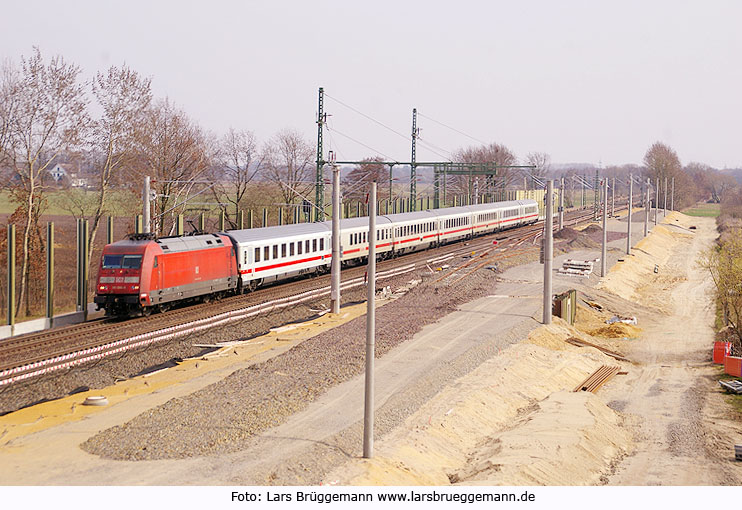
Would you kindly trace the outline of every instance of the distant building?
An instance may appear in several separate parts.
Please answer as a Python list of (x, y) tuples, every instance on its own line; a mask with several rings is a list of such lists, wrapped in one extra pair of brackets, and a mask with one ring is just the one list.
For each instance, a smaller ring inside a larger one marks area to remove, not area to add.
[(68, 185), (72, 187), (87, 188), (88, 186), (88, 182), (87, 178), (81, 176), (80, 172), (70, 172), (61, 164), (57, 164), (49, 171), (49, 175), (53, 178), (55, 182), (61, 185)]
[(57, 164), (53, 169), (48, 172), (54, 180), (59, 183), (64, 182), (68, 177), (68, 173), (65, 169), (61, 164)]

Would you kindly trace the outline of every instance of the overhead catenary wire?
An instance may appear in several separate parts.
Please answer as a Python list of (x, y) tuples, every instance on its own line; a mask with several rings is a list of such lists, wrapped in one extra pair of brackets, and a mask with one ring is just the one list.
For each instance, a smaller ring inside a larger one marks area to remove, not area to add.
[(446, 124), (436, 120), (430, 117), (425, 115), (418, 110), (418, 115), (427, 119), (433, 122), (449, 129), (475, 141), (483, 145), (487, 145), (487, 143), (472, 136), (466, 133)]

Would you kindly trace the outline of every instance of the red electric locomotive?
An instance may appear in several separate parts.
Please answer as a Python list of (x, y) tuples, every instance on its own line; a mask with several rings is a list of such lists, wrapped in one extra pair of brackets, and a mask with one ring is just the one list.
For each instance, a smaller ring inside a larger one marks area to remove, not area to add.
[(147, 316), (153, 309), (163, 311), (177, 301), (222, 294), (236, 290), (238, 283), (238, 273), (234, 248), (228, 237), (215, 234), (199, 235), (153, 239), (135, 235), (126, 240), (116, 242), (105, 247), (101, 259), (94, 301), (99, 309), (105, 309), (108, 316), (121, 316), (140, 313)]

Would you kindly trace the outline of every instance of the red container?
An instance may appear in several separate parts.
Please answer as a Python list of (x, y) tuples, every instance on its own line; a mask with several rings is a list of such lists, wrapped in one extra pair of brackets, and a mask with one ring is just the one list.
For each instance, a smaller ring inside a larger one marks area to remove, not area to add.
[(713, 364), (724, 364), (724, 360), (731, 352), (731, 343), (727, 342), (715, 341), (713, 351)]
[(726, 356), (724, 359), (724, 370), (726, 374), (731, 375), (737, 377), (742, 377), (742, 358), (738, 357)]

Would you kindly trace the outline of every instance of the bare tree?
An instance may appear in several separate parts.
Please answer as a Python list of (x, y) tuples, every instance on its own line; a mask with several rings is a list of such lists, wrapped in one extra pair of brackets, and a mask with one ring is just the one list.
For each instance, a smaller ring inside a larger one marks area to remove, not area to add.
[(313, 174), (315, 168), (313, 164), (314, 160), (314, 149), (297, 130), (284, 129), (272, 137), (265, 147), (265, 167), (267, 179), (279, 186), (285, 204), (295, 204), (297, 198), (307, 198), (314, 187)]
[(233, 229), (237, 227), (238, 214), (250, 183), (261, 170), (266, 154), (258, 151), (255, 135), (249, 131), (235, 130), (232, 128), (218, 141), (217, 160), (214, 179), (216, 183), (213, 189), (214, 196), (220, 201), (226, 200), (231, 207), (224, 207), (226, 220)]
[(150, 175), (153, 180), (152, 188), (158, 194), (153, 217), (153, 231), (159, 232), (174, 231), (174, 221), (167, 230), (164, 223), (165, 217), (168, 213), (172, 219), (179, 213), (185, 211), (185, 206), (179, 206), (178, 201), (188, 195), (193, 188), (196, 180), (204, 176), (210, 166), (209, 141), (199, 126), (181, 110), (176, 108), (168, 100), (161, 100), (151, 105), (144, 114), (143, 121), (136, 134), (136, 144), (138, 164), (133, 167), (130, 172), (135, 188), (139, 188), (145, 175)]
[[(462, 163), (493, 163), (497, 165), (515, 165), (517, 160), (513, 152), (504, 145), (496, 143), (492, 143), (485, 146), (472, 146), (460, 149), (454, 152), (454, 161)], [(513, 172), (506, 169), (498, 169), (495, 178), (490, 182), (485, 182), (484, 177), (480, 176), (472, 177), (471, 182), (469, 176), (459, 176), (450, 180), (455, 188), (462, 193), (468, 193), (470, 188), (474, 182), (480, 182), (486, 184), (478, 189), (483, 192), (488, 191), (492, 192), (496, 189), (504, 189), (514, 180), (517, 175)], [(489, 185), (490, 189), (486, 189)]]
[[(111, 186), (119, 179), (126, 165), (133, 163), (136, 135), (143, 122), (143, 116), (151, 101), (150, 79), (140, 77), (137, 73), (126, 66), (119, 67), (111, 66), (106, 73), (97, 73), (92, 83), (92, 92), (101, 110), (101, 116), (92, 123), (90, 141), (92, 152), (96, 157), (94, 162), (99, 169), (95, 201), (95, 206), (90, 213), (92, 220), (89, 248), (89, 260), (92, 260), (92, 252), (96, 235), (100, 227), (103, 216), (107, 212)], [(81, 203), (88, 201), (79, 197), (77, 201), (72, 201), (82, 213)]]
[(536, 167), (529, 172), (534, 177), (539, 178), (543, 178), (550, 169), (550, 154), (539, 152), (531, 152), (526, 157), (526, 164)]
[(17, 70), (8, 62), (4, 62), (0, 70), (0, 169), (3, 168), (11, 153), (10, 147), (12, 120), (15, 115), (15, 110), (17, 106), (20, 82)]
[(377, 156), (372, 158), (364, 158), (362, 163), (353, 168), (343, 179), (343, 196), (346, 198), (360, 199), (365, 197), (369, 189), (370, 182), (385, 183), (388, 179), (388, 167), (382, 164), (383, 159)]
[(668, 188), (674, 177), (674, 203), (677, 209), (692, 205), (699, 199), (698, 190), (693, 180), (688, 173), (684, 172), (676, 152), (666, 144), (656, 142), (649, 148), (644, 157), (645, 176), (650, 178), (653, 183), (657, 178), (663, 190), (667, 178)]
[[(30, 238), (35, 231), (38, 235), (38, 222), (41, 212), (42, 203), (43, 180), (53, 162), (63, 151), (79, 145), (87, 124), (86, 107), (83, 85), (78, 82), (79, 69), (76, 65), (67, 64), (61, 56), (55, 56), (46, 64), (38, 48), (34, 48), (32, 56), (28, 60), (21, 58), (20, 85), (15, 93), (16, 102), (10, 119), (7, 145), (17, 182), (12, 191), (13, 200), (19, 203), (24, 212), (24, 226), (22, 246), (22, 262), (19, 299), (19, 303), (24, 302), (29, 276), (29, 254)], [(30, 314), (30, 303), (26, 299), (26, 315)]]

